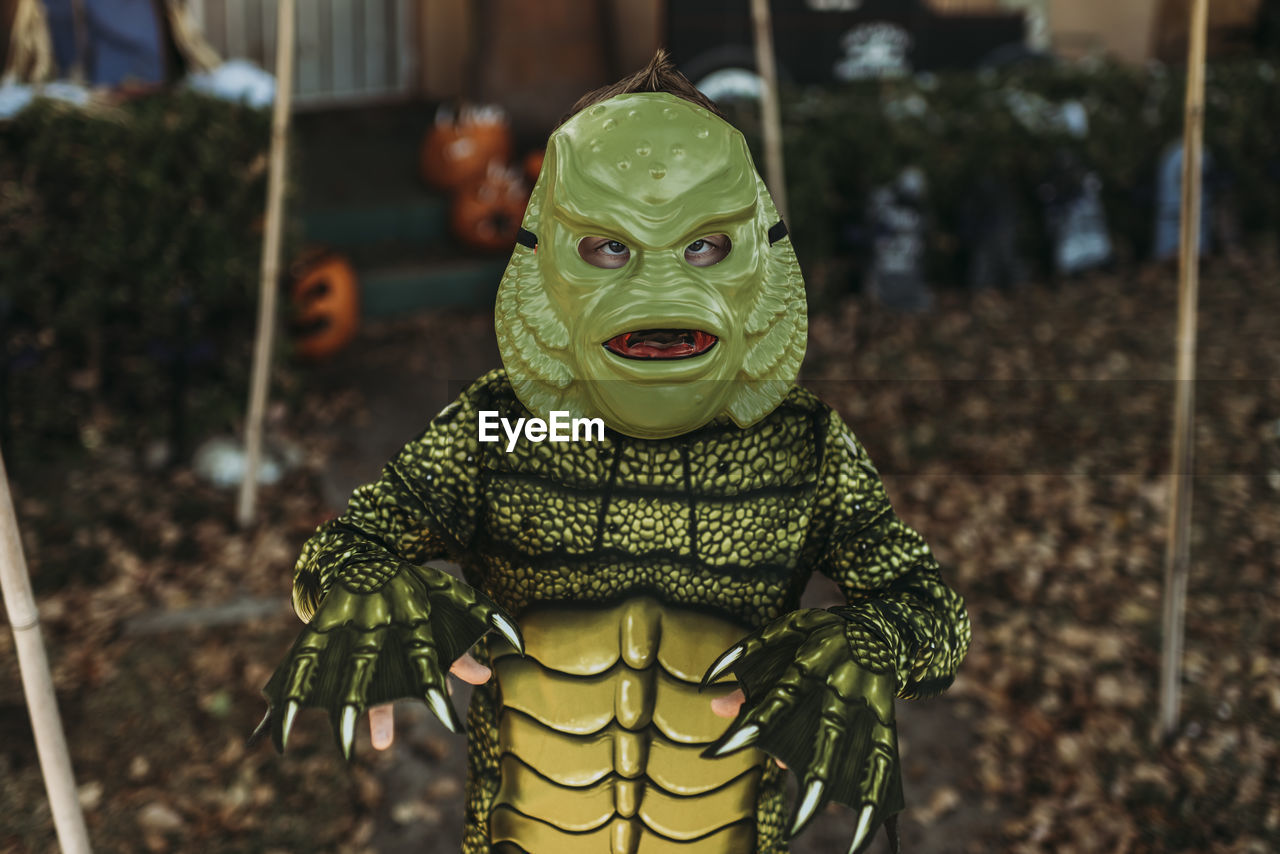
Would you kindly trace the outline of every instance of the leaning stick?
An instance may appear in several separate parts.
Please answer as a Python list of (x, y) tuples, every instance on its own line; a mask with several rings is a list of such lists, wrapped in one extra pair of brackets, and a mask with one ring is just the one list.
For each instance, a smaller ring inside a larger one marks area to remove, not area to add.
[(1159, 738), (1169, 738), (1178, 727), (1180, 684), (1189, 555), (1189, 537), (1192, 491), (1194, 394), (1201, 196), (1207, 13), (1208, 0), (1194, 0), (1191, 9), (1184, 123), (1179, 270), (1180, 274), (1175, 408), (1174, 413), (1172, 491), (1168, 517), (1165, 574), (1162, 663), (1159, 716)]
[(67, 746), (61, 722), (45, 649), (39, 629), (38, 611), (35, 604), (3, 461), (0, 456), (0, 585), (14, 637), (22, 683), (34, 734), (40, 765), (51, 807), (57, 838), (64, 854), (89, 854), (90, 848), (87, 830), (80, 806)]
[(294, 43), (294, 0), (279, 0), (276, 55), (276, 90), (274, 99), (268, 192), (260, 281), (259, 304), (251, 386), (246, 421), (245, 470), (239, 493), (237, 519), (241, 527), (247, 527), (253, 521), (257, 492), (257, 477), (263, 442), (263, 427), (268, 395), (275, 325), (283, 213), (284, 189), (287, 160), (286, 146), (292, 88)]
[(761, 113), (767, 183), (779, 215), (785, 220), (787, 216), (787, 205), (778, 86), (769, 4), (769, 0), (752, 0), (751, 10), (753, 25), (756, 64), (762, 80)]

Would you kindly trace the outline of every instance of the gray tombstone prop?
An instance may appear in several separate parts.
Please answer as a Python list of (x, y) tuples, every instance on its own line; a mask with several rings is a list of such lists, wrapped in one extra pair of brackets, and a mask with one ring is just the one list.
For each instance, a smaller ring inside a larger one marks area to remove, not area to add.
[[(1157, 179), (1153, 259), (1161, 261), (1175, 257), (1179, 252), (1181, 229), (1181, 204), (1183, 161), (1183, 147), (1180, 140), (1168, 145), (1160, 160)], [(1200, 252), (1207, 255), (1210, 250), (1210, 225), (1212, 221), (1212, 201), (1209, 182), (1206, 177), (1212, 170), (1212, 156), (1206, 150), (1202, 160), (1201, 185)]]
[[(1101, 197), (1102, 181), (1073, 151), (1061, 147), (1055, 155), (1055, 166), (1040, 189), (1045, 205), (1045, 217), (1053, 248), (1053, 265), (1057, 276), (1069, 276), (1106, 264), (1112, 258), (1112, 247)], [(1014, 91), (1005, 99), (1012, 113), (1033, 135), (1064, 134), (1078, 140), (1086, 140), (1090, 131), (1088, 110), (1082, 102), (1073, 99), (1057, 104), (1035, 95)]]
[(1054, 266), (1058, 275), (1068, 277), (1106, 264), (1112, 258), (1112, 246), (1107, 227), (1105, 212), (1101, 200), (1102, 181), (1095, 172), (1086, 172), (1080, 181), (1078, 191), (1062, 202), (1049, 221), (1053, 240)]
[(866, 282), (867, 294), (893, 310), (916, 312), (928, 310), (932, 305), (932, 294), (924, 279), (925, 228), (923, 208), (927, 182), (922, 171), (915, 167), (907, 167), (892, 184), (882, 186), (873, 191), (868, 203), (867, 218), (873, 237), (873, 258)]

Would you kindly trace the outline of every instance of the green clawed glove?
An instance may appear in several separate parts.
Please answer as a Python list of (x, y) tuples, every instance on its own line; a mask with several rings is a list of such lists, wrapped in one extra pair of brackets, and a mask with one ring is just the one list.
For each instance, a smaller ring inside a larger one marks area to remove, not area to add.
[[(850, 854), (866, 850), (877, 826), (902, 810), (905, 804), (899, 767), (893, 701), (897, 679), (890, 666), (878, 672), (856, 662), (851, 654), (849, 627), (856, 624), (856, 616), (842, 617), (849, 611), (799, 610), (783, 616), (743, 639), (721, 655), (702, 679), (705, 687), (732, 668), (747, 698), (738, 715), (723, 736), (706, 750), (706, 756), (719, 756), (752, 744), (779, 759), (799, 776), (803, 794), (792, 823), (791, 836), (797, 835), (828, 800), (845, 804), (858, 811), (858, 820)], [(890, 823), (890, 840), (897, 850), (896, 832)]]
[(356, 721), (366, 708), (406, 697), (424, 698), (437, 717), (452, 731), (461, 732), (463, 725), (447, 695), (446, 675), (451, 665), (491, 628), (498, 629), (519, 651), (524, 649), (514, 622), (485, 596), (442, 570), (405, 564), (378, 584), (338, 581), (325, 596), (318, 609), (264, 689), (269, 705), (268, 713), (249, 740), (253, 742), (269, 729), (277, 750), (282, 751), (299, 708), (318, 707), (328, 710), (343, 755), (350, 759)]

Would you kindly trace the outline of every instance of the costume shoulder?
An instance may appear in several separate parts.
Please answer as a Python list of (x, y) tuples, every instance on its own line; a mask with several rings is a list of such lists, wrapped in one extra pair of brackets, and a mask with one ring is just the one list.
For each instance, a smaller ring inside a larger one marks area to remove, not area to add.
[(442, 411), (432, 423), (456, 409), (464, 409), (473, 411), (486, 410), (499, 410), (505, 414), (521, 407), (505, 369), (497, 368), (486, 373), (474, 381), (462, 391), (458, 398)]
[(825, 450), (819, 451), (819, 460), (829, 456), (827, 449), (843, 435), (852, 435), (837, 412), (810, 390), (794, 385), (775, 410), (761, 422), (782, 427), (786, 432), (793, 433), (798, 430), (811, 437), (818, 447)]
[[(864, 447), (839, 413), (810, 390), (795, 386), (784, 400), (779, 409), (789, 408), (792, 413), (806, 413), (819, 425), (824, 437), (823, 441), (828, 451), (835, 451), (838, 456), (846, 456), (874, 474), (875, 469)], [(832, 458), (833, 467), (839, 463), (838, 458)]]
[(834, 412), (832, 408), (821, 400), (815, 393), (798, 385), (793, 385), (778, 407), (778, 411), (804, 412), (813, 414), (828, 415)]

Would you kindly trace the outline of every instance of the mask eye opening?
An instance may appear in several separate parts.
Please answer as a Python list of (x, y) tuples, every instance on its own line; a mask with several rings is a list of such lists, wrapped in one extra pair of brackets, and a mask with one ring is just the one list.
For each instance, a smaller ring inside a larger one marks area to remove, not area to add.
[(589, 235), (580, 239), (577, 245), (578, 254), (587, 263), (595, 267), (603, 269), (615, 269), (623, 267), (628, 261), (630, 257), (630, 249), (623, 243), (608, 237), (596, 235)]
[(684, 249), (684, 260), (692, 266), (699, 267), (710, 267), (723, 261), (730, 253), (732, 249), (732, 242), (728, 235), (723, 233), (705, 235), (693, 241)]

